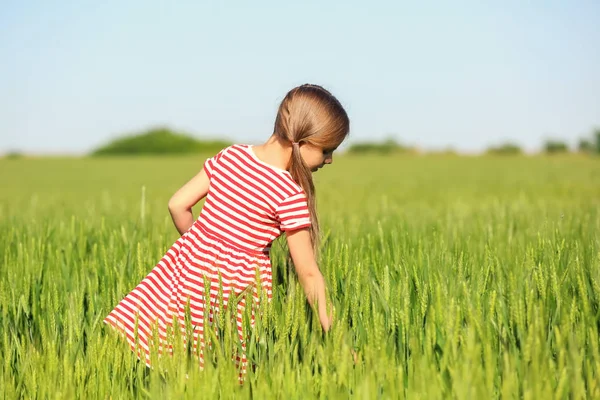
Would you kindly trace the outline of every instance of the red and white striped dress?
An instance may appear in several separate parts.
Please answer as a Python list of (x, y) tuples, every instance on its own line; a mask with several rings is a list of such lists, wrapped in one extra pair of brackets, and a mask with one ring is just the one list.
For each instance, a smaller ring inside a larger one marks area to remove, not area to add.
[[(137, 357), (144, 356), (146, 364), (150, 367), (150, 352), (152, 329), (157, 328), (160, 339), (156, 345), (160, 355), (165, 344), (171, 353), (172, 345), (166, 343), (168, 326), (173, 328), (173, 320), (177, 320), (185, 344), (188, 338), (185, 329), (185, 307), (189, 298), (190, 316), (193, 332), (193, 350), (203, 367), (204, 331), (209, 328), (218, 310), (219, 274), (221, 274), (224, 308), (232, 295), (236, 297), (249, 288), (257, 305), (260, 296), (257, 290), (264, 290), (269, 301), (272, 297), (272, 275), (269, 253), (272, 242), (284, 232), (311, 226), (305, 193), (288, 172), (269, 165), (258, 159), (249, 145), (234, 145), (225, 149), (203, 164), (210, 181), (210, 187), (200, 215), (189, 230), (178, 239), (139, 285), (123, 298), (103, 321), (123, 334), (134, 352), (138, 337)], [(242, 329), (242, 313), (246, 304), (243, 299), (237, 306), (237, 327), (242, 347), (245, 350), (245, 339)], [(244, 374), (246, 366), (245, 351), (236, 360)], [(257, 268), (260, 279), (260, 288), (256, 287)], [(205, 287), (205, 280), (210, 283), (210, 289)], [(137, 318), (137, 336), (135, 331)]]

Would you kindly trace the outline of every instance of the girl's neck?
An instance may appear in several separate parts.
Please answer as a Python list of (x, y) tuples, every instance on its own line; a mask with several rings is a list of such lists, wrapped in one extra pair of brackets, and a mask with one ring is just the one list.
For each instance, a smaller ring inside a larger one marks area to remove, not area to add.
[(292, 150), (291, 144), (286, 142), (274, 135), (272, 135), (266, 142), (260, 145), (256, 145), (252, 147), (256, 156), (263, 162), (283, 170), (287, 170), (289, 166)]

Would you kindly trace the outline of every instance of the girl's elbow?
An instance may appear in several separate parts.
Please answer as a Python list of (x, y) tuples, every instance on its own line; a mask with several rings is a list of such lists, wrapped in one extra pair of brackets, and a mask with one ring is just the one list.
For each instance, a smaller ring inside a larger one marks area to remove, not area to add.
[(168, 203), (168, 209), (171, 214), (176, 213), (177, 211), (181, 209), (181, 207), (180, 205), (175, 198), (171, 198)]
[(192, 208), (192, 207), (187, 205), (184, 203), (182, 203), (176, 199), (173, 199), (168, 202), (168, 209), (171, 216), (178, 216), (186, 213), (187, 212), (191, 212)]

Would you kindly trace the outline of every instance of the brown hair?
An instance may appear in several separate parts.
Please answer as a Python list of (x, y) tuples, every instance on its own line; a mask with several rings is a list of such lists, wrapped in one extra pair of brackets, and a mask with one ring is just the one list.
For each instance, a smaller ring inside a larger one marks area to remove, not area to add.
[[(349, 132), (349, 119), (346, 112), (338, 100), (328, 91), (318, 85), (304, 84), (289, 91), (279, 106), (274, 128), (274, 134), (278, 137), (291, 143), (308, 144), (322, 148), (332, 150), (338, 147), (346, 137)], [(303, 189), (306, 194), (311, 222), (310, 232), (315, 256), (319, 248), (319, 226), (316, 208), (315, 190), (311, 171), (304, 161), (299, 150), (299, 146), (292, 145), (292, 155), (288, 169), (292, 177)]]

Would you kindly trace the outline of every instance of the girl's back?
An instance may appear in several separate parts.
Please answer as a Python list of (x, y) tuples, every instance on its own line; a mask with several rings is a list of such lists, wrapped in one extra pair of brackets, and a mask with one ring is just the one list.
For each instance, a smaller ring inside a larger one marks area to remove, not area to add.
[(235, 145), (225, 149), (214, 157), (207, 160), (204, 167), (210, 181), (210, 188), (198, 222), (203, 233), (226, 242), (234, 248), (260, 252), (268, 251), (273, 240), (280, 236), (282, 231), (302, 228), (310, 226), (310, 222), (306, 199), (303, 189), (293, 180), (287, 171), (268, 165), (257, 158), (250, 145)]

